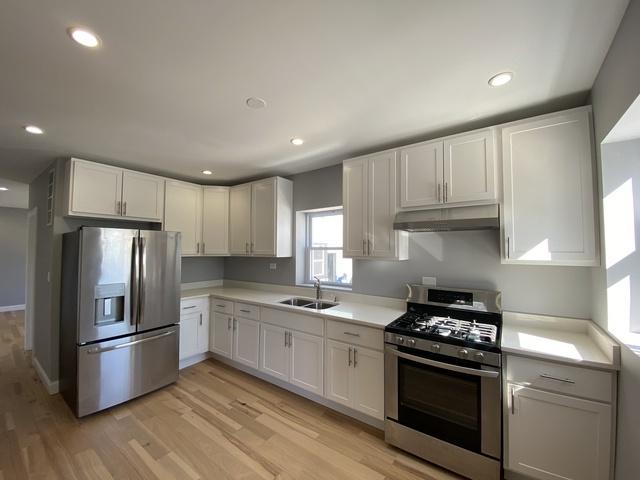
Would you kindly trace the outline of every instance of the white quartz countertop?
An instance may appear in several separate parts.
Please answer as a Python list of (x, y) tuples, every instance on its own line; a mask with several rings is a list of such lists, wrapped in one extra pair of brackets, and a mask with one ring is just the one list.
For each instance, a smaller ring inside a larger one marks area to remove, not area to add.
[(339, 305), (322, 310), (318, 310), (280, 304), (280, 301), (299, 295), (277, 292), (273, 292), (246, 288), (226, 287), (211, 287), (199, 289), (185, 290), (181, 291), (181, 299), (210, 296), (237, 302), (241, 302), (290, 311), (368, 326), (381, 329), (406, 312), (402, 309), (350, 301), (344, 301), (338, 300)]
[(502, 342), (501, 347), (503, 352), (572, 364), (593, 368), (613, 370), (620, 370), (620, 346), (590, 320), (575, 319), (508, 312), (503, 312)]

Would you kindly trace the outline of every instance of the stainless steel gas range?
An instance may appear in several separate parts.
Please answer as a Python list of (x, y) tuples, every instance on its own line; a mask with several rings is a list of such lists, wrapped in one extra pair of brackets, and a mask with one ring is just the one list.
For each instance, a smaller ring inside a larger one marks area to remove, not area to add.
[(499, 480), (501, 473), (501, 362), (500, 339), (502, 323), (501, 296), (499, 292), (408, 285), (407, 312), (385, 328), (385, 440), (391, 444), (474, 480)]

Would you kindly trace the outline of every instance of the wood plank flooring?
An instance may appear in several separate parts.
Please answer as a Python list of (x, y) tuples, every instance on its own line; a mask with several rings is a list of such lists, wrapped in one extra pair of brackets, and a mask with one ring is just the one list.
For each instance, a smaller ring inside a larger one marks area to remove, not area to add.
[(452, 480), (461, 478), (385, 444), (380, 431), (211, 359), (183, 370), (176, 384), (122, 405), (81, 420), (75, 418), (59, 395), (48, 395), (32, 367), (30, 354), (23, 351), (23, 312), (0, 313), (0, 480), (27, 479), (137, 479), (186, 480), (209, 479), (269, 480), (273, 479)]

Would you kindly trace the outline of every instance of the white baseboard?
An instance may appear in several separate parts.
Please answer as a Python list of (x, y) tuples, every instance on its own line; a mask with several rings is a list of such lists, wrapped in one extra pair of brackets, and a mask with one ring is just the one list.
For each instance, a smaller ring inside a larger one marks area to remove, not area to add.
[(21, 305), (16, 305), (0, 306), (0, 312), (5, 312), (16, 311), (25, 310), (25, 304), (19, 304)]
[(218, 287), (223, 286), (223, 282), (222, 278), (217, 280), (212, 280), (196, 282), (182, 283), (181, 286), (181, 290), (188, 290), (205, 288)]
[(46, 373), (35, 356), (32, 356), (32, 364), (44, 386), (49, 394), (51, 395), (59, 393), (59, 381), (51, 381)]

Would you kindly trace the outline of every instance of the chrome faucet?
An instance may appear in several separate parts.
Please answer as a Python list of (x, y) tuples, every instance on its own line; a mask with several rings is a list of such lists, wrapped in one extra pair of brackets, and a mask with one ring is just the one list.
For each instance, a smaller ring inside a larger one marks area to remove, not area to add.
[(314, 287), (316, 290), (316, 300), (321, 300), (321, 283), (320, 279), (316, 276), (314, 276)]

